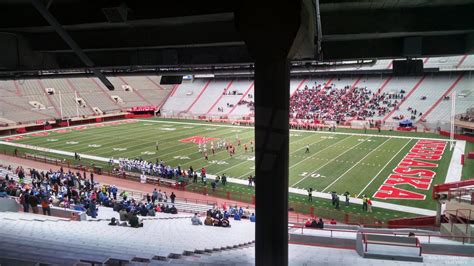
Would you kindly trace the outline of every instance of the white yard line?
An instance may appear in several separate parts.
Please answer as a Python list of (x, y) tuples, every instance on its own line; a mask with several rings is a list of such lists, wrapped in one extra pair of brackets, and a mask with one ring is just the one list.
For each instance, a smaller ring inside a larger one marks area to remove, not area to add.
[[(435, 215), (435, 211), (424, 209), (382, 202), (376, 201), (372, 201), (374, 207), (411, 213), (422, 215)], [(32, 146), (30, 145), (0, 141), (0, 144), (4, 144), (10, 146), (18, 147), (22, 147), (46, 152), (53, 153), (70, 156), (74, 156), (74, 153)], [(99, 161), (108, 162), (109, 158), (81, 154), (82, 158), (90, 159)], [(227, 178), (227, 182), (243, 185), (247, 185), (248, 181), (240, 179), (232, 178)], [(307, 195), (307, 191), (302, 189), (292, 188), (290, 187), (288, 192), (303, 195)], [(313, 196), (320, 198), (327, 199), (331, 198), (330, 194), (326, 193), (318, 192), (313, 192)], [(352, 198), (351, 203), (362, 205), (362, 199)], [(210, 179), (215, 179), (215, 175), (208, 174), (207, 177)]]
[[(306, 158), (299, 162), (294, 165), (293, 165), (288, 168), (290, 169), (303, 161), (312, 157), (322, 151), (328, 148), (333, 146), (339, 142), (348, 138), (344, 138), (334, 143), (329, 146)], [(255, 171), (255, 169), (244, 174), (239, 176), (238, 178), (240, 178), (245, 177)], [(295, 153), (307, 147), (302, 147), (288, 154), (290, 155), (290, 156)], [(327, 140), (322, 138), (320, 140), (314, 143), (310, 144), (310, 146), (311, 146), (324, 140)], [(312, 135), (307, 135), (309, 136), (305, 136), (304, 138), (309, 137)], [(299, 141), (303, 139), (298, 140)]]
[(392, 158), (384, 165), (381, 169), (370, 181), (357, 195), (358, 198), (372, 183), (379, 175), (380, 173), (384, 171), (384, 170), (393, 160), (411, 141), (410, 139)]
[(456, 140), (456, 141), (450, 164), (447, 173), (445, 183), (452, 182), (461, 181), (462, 173), (462, 169), (463, 167), (461, 163), (461, 156), (466, 153), (465, 152), (466, 141), (458, 140)]
[[(420, 208), (390, 203), (372, 200), (373, 207), (391, 210), (410, 213), (421, 215), (432, 216), (436, 215), (436, 211)], [(313, 190), (313, 196), (319, 198), (327, 199), (331, 199), (331, 193), (315, 192)], [(293, 193), (307, 196), (308, 194), (307, 190), (290, 187), (289, 190), (290, 193)], [(353, 204), (363, 205), (362, 199), (358, 198), (350, 198), (350, 203)]]
[[(296, 166), (311, 158), (320, 153), (324, 151), (329, 148), (333, 147), (334, 146), (340, 142), (341, 142), (350, 138), (350, 137), (346, 138), (343, 138), (336, 142), (328, 146), (327, 147), (320, 150), (306, 158), (290, 166), (289, 169), (291, 169)], [(304, 146), (303, 148), (297, 149), (300, 150), (304, 148), (305, 148)]]
[[(30, 145), (18, 143), (14, 143), (2, 141), (0, 141), (0, 144), (16, 147), (25, 148), (33, 150), (51, 153), (56, 154), (69, 156), (73, 157), (74, 156), (74, 152), (69, 152), (60, 150), (45, 148)], [(111, 159), (102, 157), (78, 153), (78, 155), (82, 158), (83, 158), (100, 161), (105, 162), (109, 162), (109, 160)]]
[[(340, 154), (327, 162), (319, 167), (311, 173), (317, 172), (325, 166), (332, 162), (341, 156), (358, 146), (365, 142), (366, 141), (362, 141), (355, 145), (353, 146), (349, 149)], [(304, 180), (308, 177), (311, 175), (309, 175), (302, 178), (302, 179), (291, 185), (292, 188)], [(326, 147), (328, 148), (332, 146), (333, 145)], [(371, 137), (367, 138), (368, 139)], [(347, 137), (346, 139), (348, 139)]]
[[(444, 141), (449, 142), (449, 139), (439, 138), (431, 138), (415, 137), (407, 136), (385, 135), (370, 134), (356, 133), (334, 132), (326, 131), (299, 130), (295, 129), (290, 129), (290, 132), (308, 132), (318, 134), (329, 134), (342, 135), (359, 136), (382, 137), (392, 138), (407, 139), (429, 140), (433, 140)], [(149, 120), (139, 119), (135, 119), (138, 121), (144, 122), (163, 123), (178, 124), (195, 125), (215, 127), (241, 128), (249, 128), (253, 129), (253, 126), (248, 126), (226, 125), (215, 124), (195, 123), (188, 122), (166, 121)]]
[(335, 183), (340, 179), (346, 174), (350, 171), (366, 158), (380, 147), (384, 145), (387, 141), (391, 140), (391, 138), (390, 138), (388, 139), (387, 139), (371, 151), (368, 153), (361, 159), (357, 162), (351, 167), (347, 170), (321, 191), (322, 192), (324, 192)]

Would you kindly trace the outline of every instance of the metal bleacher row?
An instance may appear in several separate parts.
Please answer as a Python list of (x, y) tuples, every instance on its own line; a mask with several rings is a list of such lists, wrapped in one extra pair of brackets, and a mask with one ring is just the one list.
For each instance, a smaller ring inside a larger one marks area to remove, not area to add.
[[(56, 118), (60, 118), (60, 96), (62, 105), (63, 117), (75, 117), (78, 112), (80, 116), (95, 114), (94, 107), (105, 113), (118, 112), (133, 106), (147, 106), (152, 105), (159, 106), (163, 104), (171, 90), (171, 86), (159, 84), (161, 76), (145, 76), (117, 77), (108, 77), (115, 86), (115, 91), (108, 90), (97, 78), (89, 77), (66, 77), (16, 80), (0, 80), (0, 118), (6, 122), (28, 122)], [(76, 110), (76, 96), (83, 99), (85, 104)], [(47, 88), (54, 88), (54, 95), (47, 94)], [(30, 102), (38, 102), (43, 108), (33, 106)], [(131, 86), (131, 90), (125, 92), (124, 85)], [(119, 101), (115, 100), (118, 96)]]
[[(0, 80), (0, 120), (20, 122), (58, 118), (60, 115), (59, 90), (62, 96), (63, 116), (74, 117), (79, 110), (79, 115), (93, 115), (95, 107), (106, 113), (116, 112), (135, 106), (144, 106), (153, 105), (161, 107), (161, 113), (166, 117), (176, 116), (196, 118), (197, 116), (239, 118), (251, 116), (253, 112), (251, 105), (239, 102), (253, 102), (254, 88), (252, 79), (204, 79), (184, 80), (182, 84), (174, 86), (160, 85), (160, 76), (113, 76), (108, 78), (115, 86), (115, 91), (109, 91), (98, 79), (90, 77), (79, 77), (15, 80)], [(316, 85), (330, 86), (334, 88), (355, 87), (366, 88), (374, 93), (381, 89), (383, 93), (398, 93), (403, 89), (407, 98), (387, 115), (371, 117), (388, 122), (397, 122), (394, 118), (402, 115), (406, 118), (411, 118), (409, 107), (416, 108), (419, 115), (420, 111), (424, 116), (418, 116), (414, 121), (424, 120), (428, 122), (449, 121), (450, 115), (450, 103), (442, 97), (456, 91), (457, 95), (456, 113), (463, 113), (468, 108), (473, 107), (474, 97), (474, 78), (468, 73), (457, 72), (449, 74), (427, 74), (423, 76), (405, 77), (398, 77), (379, 75), (367, 75), (303, 77), (292, 79), (290, 83), (290, 95), (306, 86), (310, 88)], [(85, 105), (76, 109), (75, 95), (84, 100)], [(46, 93), (45, 88), (54, 88), (56, 93), (52, 96)], [(34, 100), (45, 107), (37, 109), (31, 105)], [(462, 65), (471, 64), (472, 56), (467, 56)], [(130, 92), (124, 89), (127, 85), (131, 87)], [(421, 96), (426, 96), (426, 100), (421, 100)], [(453, 59), (449, 65), (457, 61)]]

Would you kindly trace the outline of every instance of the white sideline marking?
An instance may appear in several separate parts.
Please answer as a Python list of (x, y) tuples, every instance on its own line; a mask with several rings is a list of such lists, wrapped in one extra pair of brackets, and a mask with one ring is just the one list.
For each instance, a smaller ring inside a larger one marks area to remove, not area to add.
[[(405, 206), (396, 204), (388, 203), (377, 201), (372, 201), (374, 207), (400, 211), (404, 212), (431, 216), (436, 214), (436, 212), (431, 210)], [(38, 147), (24, 144), (0, 141), (0, 143), (9, 146), (20, 147), (57, 154), (70, 156), (74, 156), (74, 152), (69, 152), (45, 148)], [(95, 160), (105, 162), (109, 162), (111, 158), (106, 158), (102, 157), (89, 155), (85, 154), (78, 154), (83, 158)], [(227, 178), (228, 182), (238, 184), (244, 185), (248, 184), (248, 181), (229, 177)], [(289, 187), (289, 192), (302, 195), (308, 195), (306, 190)], [(313, 196), (320, 198), (326, 199), (330, 199), (330, 194), (326, 193), (318, 192), (313, 192)], [(362, 199), (356, 199), (352, 198), (350, 203), (362, 204)], [(211, 179), (215, 179), (215, 175), (208, 174), (207, 177)], [(114, 159), (115, 163), (119, 163), (117, 159)]]
[(445, 183), (452, 182), (460, 181), (462, 176), (462, 170), (463, 166), (461, 164), (461, 158), (462, 154), (465, 154), (465, 151), (466, 141), (457, 140), (455, 144), (454, 150), (452, 154), (451, 162), (450, 162), (446, 177)]
[[(322, 165), (312, 172), (311, 173), (311, 174), (316, 172), (320, 170), (322, 168), (338, 158), (356, 147), (359, 145), (364, 143), (365, 142), (361, 142), (351, 148), (347, 150), (335, 157), (330, 160), (324, 164)], [(290, 186), (294, 186), (298, 184), (307, 178), (307, 176), (305, 177)], [(332, 146), (333, 145), (326, 147), (328, 148)], [(324, 150), (325, 149), (321, 150), (318, 153)], [(299, 162), (302, 163), (300, 162), (305, 161), (303, 160)], [(347, 137), (346, 139), (348, 139)]]
[(392, 161), (406, 146), (407, 145), (412, 141), (410, 140), (392, 157), (383, 167), (371, 180), (363, 189), (363, 190), (358, 193), (357, 196), (358, 197), (367, 189), (370, 185), (378, 176)]
[[(430, 140), (434, 140), (450, 142), (450, 139), (438, 138), (430, 138), (416, 137), (406, 136), (384, 135), (369, 134), (355, 133), (335, 132), (323, 131), (301, 130), (294, 129), (290, 129), (290, 132), (308, 132), (318, 134), (324, 134), (347, 135), (355, 136), (376, 137), (381, 137), (394, 138), (407, 139)], [(195, 123), (185, 122), (167, 121), (151, 120), (137, 119), (135, 120), (143, 122), (164, 123), (170, 123), (188, 125), (212, 126), (215, 127), (239, 128), (247, 128), (252, 129), (255, 127), (249, 126), (226, 125), (214, 124)]]
[[(65, 151), (46, 148), (39, 147), (25, 144), (18, 143), (14, 143), (2, 141), (0, 141), (0, 144), (4, 144), (4, 145), (16, 147), (25, 148), (33, 150), (46, 152), (56, 154), (69, 156), (73, 157), (75, 155), (74, 152), (69, 152)], [(105, 162), (109, 162), (109, 160), (111, 159), (102, 157), (78, 153), (78, 155), (82, 158), (83, 158), (100, 161)]]
[(351, 167), (347, 170), (321, 191), (322, 192), (326, 191), (326, 189), (327, 189), (335, 183), (346, 174), (355, 167), (362, 161), (375, 151), (377, 151), (377, 148), (380, 147), (388, 141), (392, 139), (390, 138), (388, 139), (386, 139), (383, 143), (379, 145), (371, 151), (368, 153), (361, 159), (357, 162)]
[[(59, 130), (64, 130), (71, 129), (79, 127), (88, 126), (88, 125), (93, 127), (89, 127), (85, 129), (87, 130), (89, 129), (93, 129), (97, 128), (91, 125), (101, 124), (105, 124), (116, 123), (122, 121), (126, 121), (133, 120), (135, 119), (125, 119), (123, 120), (117, 120), (106, 122), (93, 123), (86, 125), (78, 125), (61, 128), (55, 128), (47, 130), (42, 130), (24, 133), (18, 134), (14, 134), (6, 136), (0, 138), (0, 141), (4, 139), (6, 139), (13, 136), (26, 136), (43, 132), (53, 132)], [(130, 123), (126, 122), (118, 125), (116, 126), (122, 125), (133, 124), (135, 123)], [(140, 121), (145, 121), (143, 120), (142, 120)], [(71, 133), (69, 132), (68, 132), (66, 133)]]

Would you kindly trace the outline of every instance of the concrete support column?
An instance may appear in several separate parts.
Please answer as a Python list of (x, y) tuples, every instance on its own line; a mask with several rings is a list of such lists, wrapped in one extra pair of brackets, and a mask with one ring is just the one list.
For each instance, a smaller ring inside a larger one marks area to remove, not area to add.
[(259, 1), (251, 0), (241, 0), (235, 15), (236, 26), (247, 46), (255, 62), (255, 130), (256, 162), (255, 166), (256, 186), (256, 265), (269, 265), (276, 266), (288, 264), (288, 192), (289, 138), (289, 84), (290, 72), (289, 63), (298, 48), (294, 48), (302, 43), (303, 38), (297, 38), (301, 23), (301, 16), (302, 4), (301, 0), (283, 0), (279, 1), (263, 0)]
[(258, 216), (256, 226), (256, 265), (287, 265), (288, 261), (288, 188), (289, 144), (289, 59), (279, 57), (257, 60), (255, 66), (255, 133), (256, 155), (256, 212)]

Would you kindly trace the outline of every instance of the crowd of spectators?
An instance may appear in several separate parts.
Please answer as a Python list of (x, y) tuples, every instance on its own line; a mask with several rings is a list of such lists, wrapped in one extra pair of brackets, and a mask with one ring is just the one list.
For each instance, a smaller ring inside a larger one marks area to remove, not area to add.
[[(255, 213), (251, 212), (248, 207), (244, 210), (241, 206), (240, 209), (237, 205), (228, 207), (224, 203), (222, 209), (217, 207), (210, 209), (206, 212), (206, 217), (204, 221), (204, 225), (211, 226), (230, 227), (230, 219), (233, 219), (235, 221), (239, 221), (244, 218), (248, 218), (250, 222), (256, 222), (256, 218)], [(199, 217), (197, 213), (191, 218), (192, 225), (201, 225), (203, 224)]]
[(8, 173), (0, 177), (0, 197), (14, 197), (18, 198), (24, 212), (29, 212), (38, 213), (40, 205), (44, 215), (51, 215), (51, 206), (73, 209), (79, 211), (83, 211), (92, 218), (96, 218), (98, 214), (99, 206), (109, 207), (120, 213), (120, 221), (127, 222), (133, 227), (144, 226), (141, 222), (137, 222), (135, 216), (155, 216), (156, 212), (160, 212), (174, 214), (178, 213), (174, 203), (176, 196), (173, 191), (169, 197), (171, 201), (171, 206), (168, 202), (168, 197), (165, 192), (154, 190), (152, 195), (147, 194), (143, 199), (139, 201), (129, 197), (129, 192), (123, 190), (120, 194), (116, 186), (102, 185), (93, 181), (93, 174), (88, 178), (86, 173), (64, 171), (62, 167), (56, 171), (50, 170), (46, 172), (30, 169), (31, 182), (25, 182), (25, 170), (21, 167), (14, 169), (9, 165), (5, 170), (12, 172), (17, 178), (9, 175)]
[(466, 114), (464, 114), (460, 116), (460, 119), (461, 121), (474, 122), (474, 115)]
[(333, 121), (344, 122), (350, 119), (366, 120), (378, 116), (383, 116), (395, 108), (404, 98), (405, 91), (401, 89), (398, 93), (388, 92), (382, 93), (380, 89), (376, 92), (371, 91), (365, 87), (356, 87), (352, 88), (348, 85), (338, 89), (334, 84), (328, 85), (316, 84), (310, 88), (307, 84), (303, 89), (298, 89), (292, 96), (290, 100), (290, 118), (297, 119), (303, 119)]

